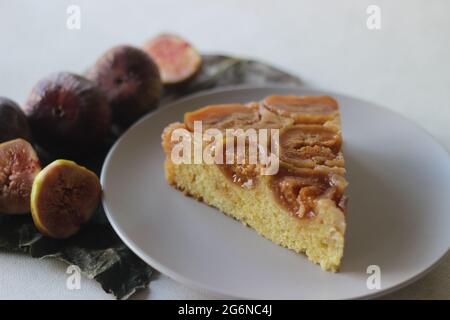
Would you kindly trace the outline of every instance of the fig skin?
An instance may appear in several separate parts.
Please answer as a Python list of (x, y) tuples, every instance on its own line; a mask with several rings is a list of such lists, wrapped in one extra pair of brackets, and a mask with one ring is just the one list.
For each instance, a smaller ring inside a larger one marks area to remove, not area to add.
[(36, 153), (30, 143), (20, 138), (0, 144), (0, 212), (7, 214), (25, 214), (30, 212), (30, 196), (33, 182), (41, 167)]
[(71, 155), (83, 153), (90, 151), (102, 144), (110, 131), (111, 125), (111, 110), (105, 95), (94, 83), (78, 75), (66, 72), (59, 72), (51, 75), (39, 81), (31, 91), (24, 109), (27, 116), (34, 137), (37, 143), (48, 151), (58, 154)]
[(126, 45), (121, 45), (110, 49), (99, 58), (94, 66), (87, 72), (86, 76), (94, 82), (104, 91), (113, 110), (113, 121), (125, 129), (141, 117), (158, 106), (162, 93), (162, 85), (158, 68), (151, 58), (143, 51), (137, 48)]
[(4, 97), (0, 97), (0, 143), (18, 138), (22, 138), (28, 141), (31, 141), (31, 131), (28, 122), (27, 118), (22, 109), (13, 101), (9, 99)]
[(72, 161), (59, 159), (53, 162), (43, 169), (36, 177), (33, 184), (31, 195), (31, 211), (33, 220), (36, 227), (43, 235), (58, 239), (65, 239), (77, 233), (81, 228), (85, 224), (91, 219), (99, 205), (101, 194), (101, 186), (98, 178), (95, 173), (79, 165)]
[(173, 34), (164, 33), (157, 36), (144, 44), (143, 49), (154, 60), (158, 66), (163, 84), (169, 88), (176, 88), (185, 84), (195, 77), (201, 68), (202, 62), (201, 56), (195, 48), (188, 42), (180, 36)]

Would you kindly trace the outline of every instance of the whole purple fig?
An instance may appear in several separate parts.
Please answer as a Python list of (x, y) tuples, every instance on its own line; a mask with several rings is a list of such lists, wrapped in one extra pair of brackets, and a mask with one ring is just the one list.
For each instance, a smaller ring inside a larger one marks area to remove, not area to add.
[(101, 144), (109, 132), (111, 124), (111, 111), (105, 95), (94, 83), (81, 76), (66, 72), (60, 72), (49, 76), (39, 81), (32, 90), (30, 94), (24, 109), (28, 119), (34, 137), (37, 143), (49, 151), (64, 154), (77, 154), (89, 151)]

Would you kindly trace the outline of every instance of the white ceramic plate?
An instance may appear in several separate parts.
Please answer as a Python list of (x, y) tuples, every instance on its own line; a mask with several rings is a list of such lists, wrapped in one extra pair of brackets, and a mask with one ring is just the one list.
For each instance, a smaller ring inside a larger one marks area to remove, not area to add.
[[(278, 87), (238, 88), (206, 92), (181, 100), (145, 117), (125, 133), (111, 150), (103, 168), (101, 179), (104, 190), (104, 205), (110, 222), (123, 241), (141, 258), (166, 275), (189, 286), (208, 290), (213, 293), (227, 297), (246, 298), (297, 299), (329, 298), (333, 299), (362, 298), (381, 294), (413, 281), (430, 269), (448, 251), (450, 242), (450, 158), (447, 152), (420, 127), (393, 112), (361, 100), (337, 94), (332, 94), (340, 103), (343, 121), (344, 150), (349, 183), (348, 193), (350, 197), (345, 252), (340, 273), (324, 272), (304, 256), (278, 246), (259, 236), (255, 231), (224, 215), (217, 210), (186, 196), (168, 186), (164, 178), (163, 163), (164, 157), (160, 144), (161, 132), (168, 123), (182, 120), (183, 113), (209, 104), (257, 100), (271, 94), (328, 94), (310, 89)], [(369, 289), (366, 284), (368, 279), (367, 268), (372, 265), (379, 266), (381, 273), (381, 289)]]

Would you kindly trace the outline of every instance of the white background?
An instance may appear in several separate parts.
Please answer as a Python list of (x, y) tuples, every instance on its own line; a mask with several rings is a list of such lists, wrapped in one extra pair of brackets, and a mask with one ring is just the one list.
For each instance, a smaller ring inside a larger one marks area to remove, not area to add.
[[(62, 70), (82, 72), (104, 51), (114, 45), (126, 43), (138, 46), (162, 30), (178, 33), (190, 40), (201, 52), (224, 53), (255, 58), (272, 64), (299, 76), (309, 85), (354, 96), (375, 102), (398, 112), (418, 123), (450, 151), (450, 2), (444, 0), (424, 1), (368, 1), (364, 0), (324, 1), (247, 0), (233, 1), (190, 0), (186, 1), (112, 1), (50, 0), (44, 1), (0, 0), (0, 96), (8, 96), (23, 105), (31, 88), (41, 77), (53, 72)], [(0, 298), (101, 299), (113, 297), (105, 294), (96, 282), (83, 279), (81, 290), (70, 291), (66, 289), (65, 265), (51, 261), (38, 261), (19, 255), (1, 252), (0, 257)], [(442, 264), (422, 280), (388, 297), (419, 298), (423, 297), (450, 298), (450, 256)], [(139, 294), (139, 298), (200, 298), (211, 297), (204, 293), (192, 291), (160, 275), (151, 284), (150, 289)], [(81, 7), (81, 30), (66, 29), (67, 8), (71, 3)], [(366, 9), (373, 3), (381, 8), (381, 30), (368, 30)]]

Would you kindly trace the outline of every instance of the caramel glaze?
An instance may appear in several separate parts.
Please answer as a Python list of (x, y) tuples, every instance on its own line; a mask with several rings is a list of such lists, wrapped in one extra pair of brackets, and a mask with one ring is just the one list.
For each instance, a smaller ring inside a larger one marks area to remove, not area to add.
[[(341, 152), (342, 140), (340, 130), (338, 107), (336, 100), (327, 96), (271, 96), (266, 98), (261, 102), (254, 102), (247, 104), (228, 104), (208, 106), (185, 114), (185, 127), (192, 132), (194, 121), (202, 121), (204, 130), (208, 128), (226, 129), (271, 128), (280, 128), (280, 169), (277, 174), (269, 177), (269, 185), (277, 202), (282, 206), (300, 218), (309, 218), (315, 216), (314, 210), (319, 199), (331, 199), (345, 212), (347, 199), (343, 193), (347, 183), (344, 177), (344, 160)], [(259, 165), (248, 164), (248, 158), (245, 164), (217, 164), (225, 177), (242, 188), (254, 188), (260, 179)]]

